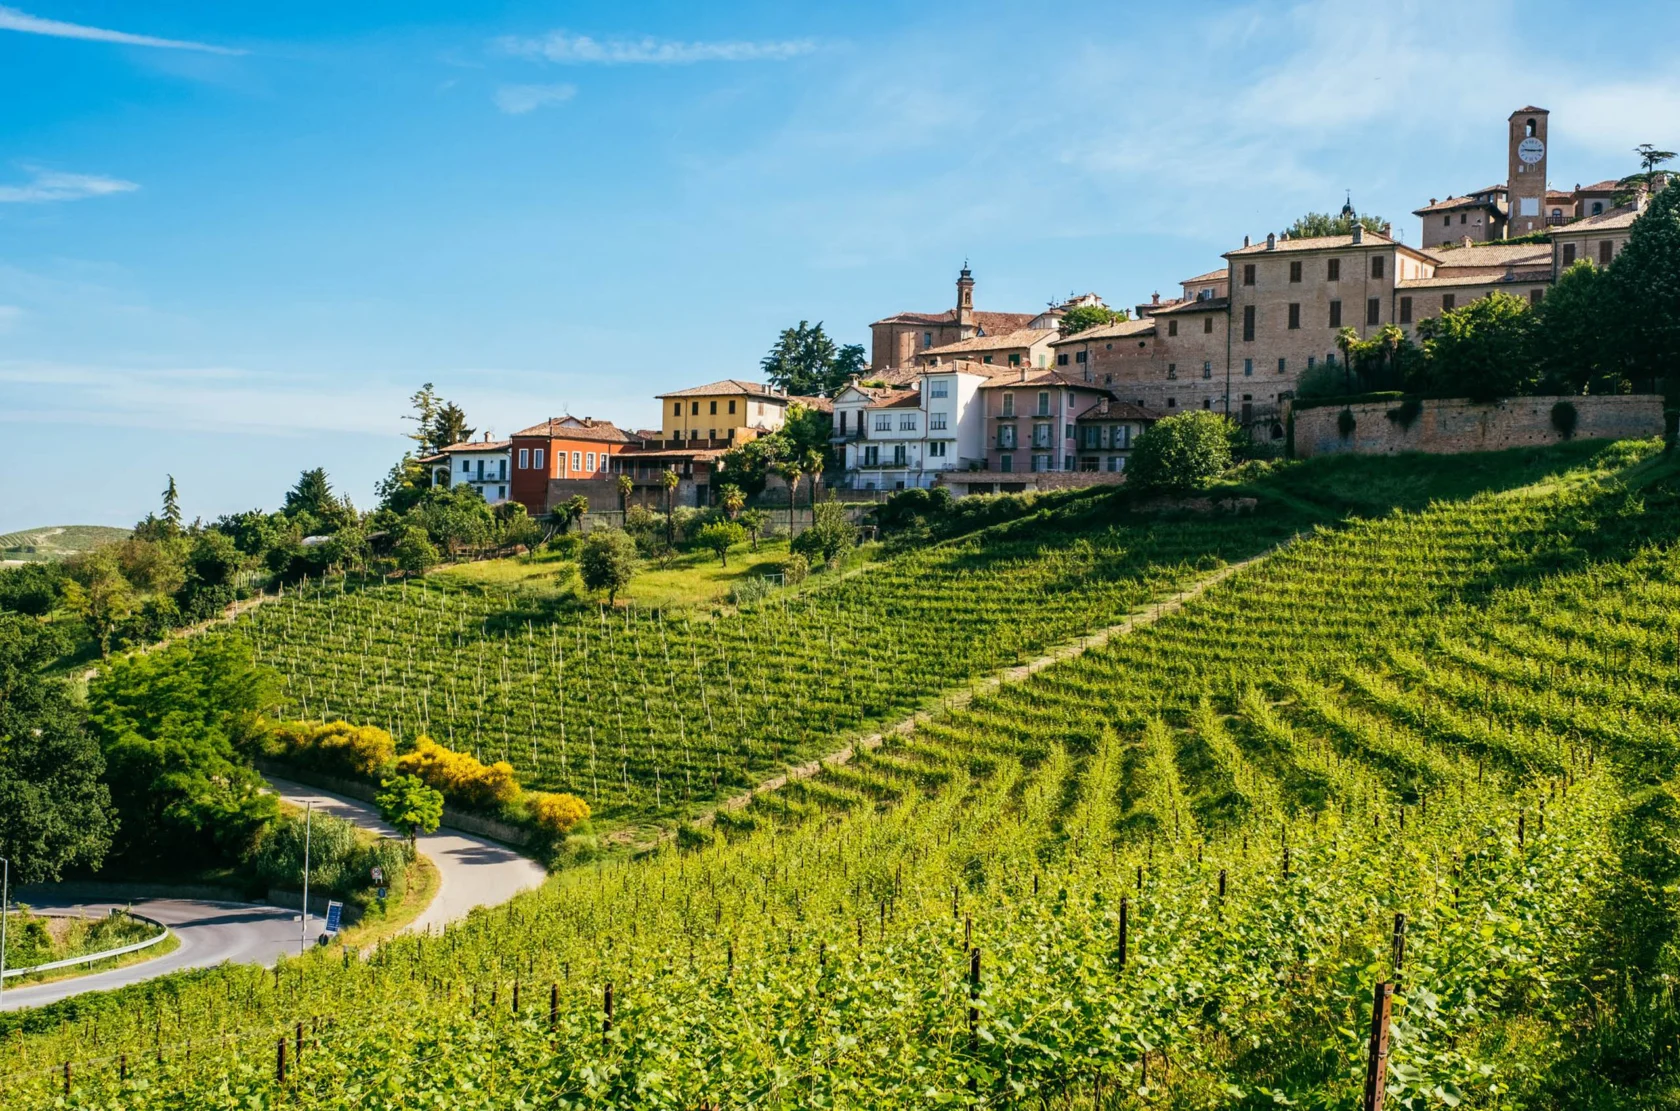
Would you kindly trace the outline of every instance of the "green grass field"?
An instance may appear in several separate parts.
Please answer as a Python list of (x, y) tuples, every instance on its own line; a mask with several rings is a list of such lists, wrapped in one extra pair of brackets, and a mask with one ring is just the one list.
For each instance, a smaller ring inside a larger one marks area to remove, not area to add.
[(67, 558), (107, 544), (119, 542), (127, 538), (132, 530), (103, 526), (69, 525), (28, 529), (0, 535), (0, 562), (30, 562)]

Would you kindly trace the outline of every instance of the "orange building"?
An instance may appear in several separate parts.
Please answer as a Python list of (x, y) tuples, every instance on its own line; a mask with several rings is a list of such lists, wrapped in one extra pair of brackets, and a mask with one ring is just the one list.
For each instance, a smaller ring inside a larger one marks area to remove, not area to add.
[(633, 441), (630, 436), (607, 421), (567, 416), (554, 418), (515, 433), (511, 439), (512, 470), (511, 477), (511, 498), (524, 504), (532, 516), (547, 512), (550, 479), (569, 479), (582, 480), (604, 478), (612, 471), (611, 460)]

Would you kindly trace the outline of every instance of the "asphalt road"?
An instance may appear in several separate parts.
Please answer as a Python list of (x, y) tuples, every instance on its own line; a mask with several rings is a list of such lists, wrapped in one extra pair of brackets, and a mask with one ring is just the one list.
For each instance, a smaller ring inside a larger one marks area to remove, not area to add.
[[(272, 964), (283, 952), (297, 952), (300, 946), (300, 925), (296, 911), (251, 904), (172, 899), (148, 899), (131, 903), (93, 902), (78, 904), (33, 903), (32, 912), (51, 915), (83, 913), (105, 915), (115, 906), (131, 906), (138, 913), (168, 925), (179, 939), (179, 947), (164, 956), (108, 971), (31, 986), (6, 987), (0, 995), (0, 1011), (44, 1005), (84, 992), (113, 989), (181, 970), (213, 966), (227, 961)], [(321, 925), (316, 919), (311, 922), (311, 941)]]
[[(152, 899), (121, 903), (52, 904), (44, 900), (30, 905), (37, 913), (107, 913), (113, 906), (130, 905), (139, 913), (168, 925), (178, 935), (180, 946), (166, 956), (109, 971), (29, 987), (7, 988), (0, 995), (0, 1010), (45, 1005), (83, 992), (113, 989), (184, 969), (210, 967), (229, 961), (272, 965), (282, 953), (299, 952), (301, 927), (297, 911), (260, 905), (174, 899)], [(436, 930), (467, 915), (475, 906), (496, 905), (542, 883), (547, 873), (539, 864), (496, 842), (449, 830), (418, 838), (417, 849), (432, 860), (440, 872), (440, 888), (431, 905), (404, 931)], [(313, 801), (315, 808), (389, 836), (398, 836), (368, 804), (281, 779), (270, 779), (271, 786), (286, 800), (300, 806)], [(312, 944), (323, 925), (318, 916), (310, 917), (308, 939)]]

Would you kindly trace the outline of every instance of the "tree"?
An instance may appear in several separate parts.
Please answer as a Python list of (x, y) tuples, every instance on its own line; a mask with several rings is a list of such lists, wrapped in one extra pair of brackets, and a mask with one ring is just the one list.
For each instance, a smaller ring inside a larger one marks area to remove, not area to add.
[(666, 493), (667, 510), (666, 517), (667, 546), (674, 545), (674, 493), (680, 482), (680, 477), (673, 468), (668, 468), (660, 474), (660, 481)]
[(626, 473), (619, 475), (616, 481), (616, 486), (620, 501), (621, 514), (628, 512), (628, 500), (634, 489), (634, 481), (631, 475)]
[(431, 542), (425, 529), (418, 526), (409, 526), (392, 549), (392, 555), (398, 569), (411, 575), (421, 575), (439, 562), (439, 552)]
[(1063, 337), (1075, 335), (1088, 330), (1129, 319), (1129, 310), (1113, 310), (1104, 305), (1087, 304), (1077, 306), (1066, 311), (1059, 321)]
[(173, 475), (167, 475), (167, 487), (163, 493), (163, 506), (162, 519), (175, 534), (181, 530), (182, 520), (177, 487)]
[(418, 833), (430, 834), (437, 829), (441, 821), (444, 803), (443, 795), (415, 775), (400, 775), (381, 780), (381, 790), (375, 800), (382, 817), (406, 837), (413, 850)]
[(795, 523), (794, 516), (798, 483), (804, 474), (805, 462), (803, 458), (790, 458), (777, 463), (774, 467), (775, 471), (787, 481), (789, 492), (789, 528), (790, 538), (794, 533)]
[(589, 511), (589, 501), (584, 495), (578, 494), (569, 498), (563, 505), (569, 528), (578, 524)]
[(35, 616), (42, 616), (50, 612), (59, 601), (66, 579), (64, 565), (55, 561), (38, 561), (0, 569), (0, 612), (8, 611)]
[(1651, 143), (1641, 143), (1634, 149), (1641, 166), (1640, 171), (1618, 180), (1618, 188), (1613, 197), (1613, 204), (1624, 205), (1632, 203), (1638, 194), (1655, 192), (1657, 167), (1675, 158), (1676, 152), (1659, 150)]
[(727, 567), (728, 549), (743, 542), (747, 539), (746, 529), (731, 520), (713, 521), (699, 529), (694, 538), (699, 545), (712, 551), (719, 556), (723, 567)]
[(204, 584), (215, 586), (230, 585), (244, 561), (244, 557), (231, 537), (213, 529), (207, 529), (195, 537), (186, 562), (186, 568), (193, 578)]
[(1533, 342), (1535, 320), (1527, 301), (1499, 291), (1420, 323), (1418, 328), (1429, 362), (1425, 379), (1428, 390), (1439, 395), (1462, 395), (1481, 402), (1530, 393), (1538, 380)]
[(747, 531), (750, 538), (752, 551), (756, 553), (762, 532), (768, 523), (768, 515), (764, 510), (756, 509), (747, 509), (740, 514), (739, 522)]
[(775, 463), (787, 454), (788, 441), (778, 433), (752, 439), (726, 451), (719, 460), (719, 472), (728, 477), (728, 481), (750, 498), (762, 493), (767, 484), (767, 479)]
[[(1350, 209), (1345, 208), (1341, 214), (1309, 212), (1299, 218), (1281, 233), (1291, 239), (1323, 237), (1351, 234), (1355, 218)], [(1358, 222), (1369, 232), (1387, 236), (1390, 223), (1381, 217), (1367, 214), (1358, 216)]]
[(69, 571), (72, 577), (64, 586), (65, 607), (81, 618), (99, 645), (102, 658), (109, 655), (112, 632), (134, 607), (131, 586), (117, 567), (114, 554), (107, 549), (98, 549), (70, 562)]
[(67, 867), (98, 867), (108, 850), (114, 830), (109, 790), (100, 779), (106, 765), (97, 743), (87, 730), (85, 716), (66, 681), (42, 676), (41, 669), (64, 652), (66, 641), (55, 627), (20, 616), (0, 616), (0, 855), (10, 859), (12, 884), (57, 881)]
[(724, 484), (718, 488), (718, 501), (731, 521), (737, 520), (746, 504), (746, 499), (740, 488), (732, 484)]
[(814, 326), (803, 320), (795, 327), (784, 329), (776, 344), (760, 363), (769, 382), (791, 394), (825, 396), (842, 387), (852, 376), (861, 373), (865, 364), (863, 347), (859, 344), (838, 348), (826, 334), (820, 321)]
[(168, 860), (177, 865), (240, 859), (258, 831), (278, 814), (278, 806), (244, 756), (257, 748), (266, 728), (262, 715), (278, 701), (278, 675), (253, 662), (249, 645), (230, 636), (203, 636), (180, 641), (162, 650), (118, 660), (88, 685), (88, 716), (106, 758), (107, 776), (123, 832), (122, 854)]
[(1144, 490), (1190, 491), (1204, 487), (1232, 464), (1226, 417), (1207, 411), (1196, 411), (1162, 419), (1149, 427), (1136, 439), (1126, 471), (1128, 484)]
[(1610, 322), (1621, 373), (1633, 378), (1654, 378), (1674, 375), (1680, 367), (1680, 182), (1674, 182), (1657, 194), (1633, 224), (1626, 244), (1609, 269), (1608, 287), (1615, 310)]
[(843, 504), (832, 499), (814, 505), (812, 525), (790, 543), (791, 550), (806, 557), (810, 563), (832, 563), (855, 544), (856, 531), (848, 517)]
[(1618, 392), (1621, 381), (1614, 355), (1607, 351), (1605, 332), (1615, 313), (1610, 272), (1581, 258), (1562, 273), (1536, 310), (1537, 341), (1535, 347), (1541, 379), (1540, 387), (1547, 393), (1578, 394), (1595, 385), (1605, 392)]
[(476, 429), (466, 426), (467, 417), (463, 410), (453, 402), (448, 402), (440, 407), (434, 419), (432, 438), (435, 450), (441, 450), (445, 447), (470, 440), (476, 433)]
[(402, 457), (376, 486), (381, 508), (400, 513), (405, 512), (420, 500), (421, 496), (433, 485), (430, 467), (422, 466), (411, 452), (405, 452)]
[(817, 503), (816, 499), (817, 487), (823, 471), (826, 458), (825, 452), (809, 447), (803, 454), (802, 459), (804, 473), (809, 476), (808, 495), (810, 508), (814, 511)]
[(407, 436), (416, 442), (423, 453), (430, 454), (436, 450), (434, 435), (437, 415), (442, 403), (431, 382), (427, 382), (409, 399), (415, 413), (406, 419), (415, 423), (416, 429)]
[(530, 552), (534, 552), (535, 547), (545, 539), (544, 529), (531, 518), (524, 505), (516, 501), (508, 501), (496, 507), (495, 515), (499, 523), (499, 544), (505, 548), (525, 547)]
[(635, 572), (637, 561), (635, 544), (628, 534), (618, 529), (598, 529), (584, 538), (579, 557), (579, 568), (585, 587), (593, 591), (606, 590), (609, 595), (609, 605), (616, 603), (616, 592), (629, 584)]
[(283, 511), (288, 517), (295, 517), (302, 513), (307, 513), (317, 518), (327, 518), (336, 514), (341, 505), (333, 495), (325, 468), (315, 468), (302, 472), (297, 483), (285, 496)]

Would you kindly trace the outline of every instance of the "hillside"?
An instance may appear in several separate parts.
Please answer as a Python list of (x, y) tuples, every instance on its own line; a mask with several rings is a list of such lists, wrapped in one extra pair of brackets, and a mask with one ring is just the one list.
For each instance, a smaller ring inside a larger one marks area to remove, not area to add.
[[(1146, 628), (951, 709), (854, 762), (755, 801), (724, 838), (564, 873), (540, 891), (428, 939), (403, 939), (365, 961), (315, 952), (274, 972), (236, 966), (1, 1022), (0, 1082), (18, 1106), (506, 1107), (1352, 1106), (1359, 1097), (1373, 984), (1398, 979), (1390, 1094), (1408, 1105), (1654, 1107), (1671, 1089), (1677, 1016), (1666, 987), (1680, 926), (1662, 883), (1680, 871), (1673, 804), (1679, 760), (1680, 490), (1673, 464), (1644, 444), (1501, 462), (1467, 460), (1431, 494), (1389, 461), (1396, 512), (1311, 531)], [(1009, 534), (955, 549), (945, 570), (1032, 576), (1038, 587), (995, 594), (1017, 617), (1091, 574), (1075, 554), (1029, 553)], [(988, 607), (993, 579), (926, 595), (884, 637), (949, 628)], [(761, 653), (764, 688), (787, 692), (860, 655), (794, 656), (787, 642)], [(1346, 505), (1339, 471), (1278, 488), (1302, 505)], [(282, 1096), (274, 1077), (276, 1038), (304, 1038)], [(847, 623), (813, 609), (797, 627), (822, 646)], [(59, 1105), (64, 1060), (78, 1061), (73, 1098)], [(1488, 464), (1480, 493), (1463, 474)]]
[(126, 539), (132, 530), (106, 526), (66, 525), (28, 529), (0, 535), (0, 562), (28, 562), (66, 558), (108, 544)]

